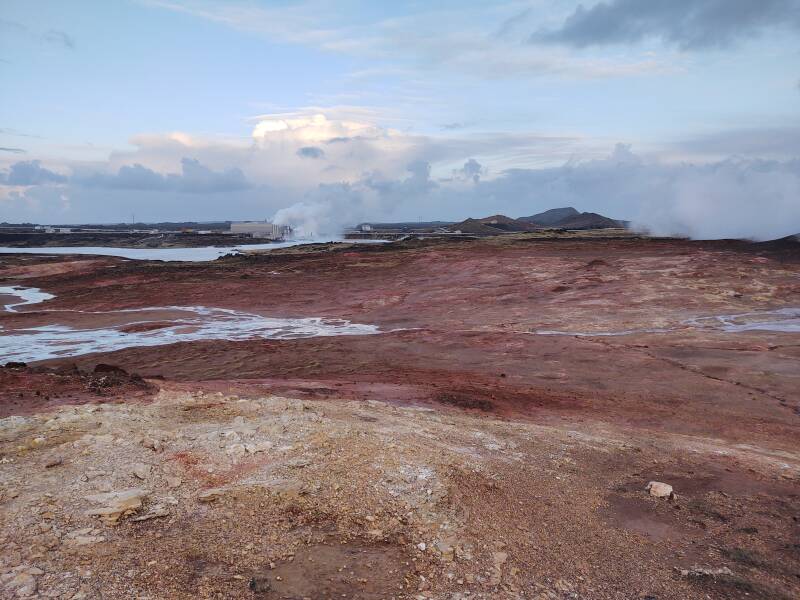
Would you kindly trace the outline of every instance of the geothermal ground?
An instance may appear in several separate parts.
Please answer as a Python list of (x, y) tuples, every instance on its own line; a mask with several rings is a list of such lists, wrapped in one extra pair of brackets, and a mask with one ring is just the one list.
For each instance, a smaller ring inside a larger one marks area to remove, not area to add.
[[(0, 597), (87, 598), (439, 599), (498, 598), (584, 599), (797, 598), (800, 594), (800, 250), (796, 240), (763, 244), (641, 239), (544, 239), (521, 235), (470, 241), (298, 247), (201, 263), (147, 263), (109, 257), (8, 255), (0, 258), (0, 310), (0, 347), (12, 364), (0, 370)], [(652, 480), (673, 486), (673, 494), (659, 497), (644, 489)]]

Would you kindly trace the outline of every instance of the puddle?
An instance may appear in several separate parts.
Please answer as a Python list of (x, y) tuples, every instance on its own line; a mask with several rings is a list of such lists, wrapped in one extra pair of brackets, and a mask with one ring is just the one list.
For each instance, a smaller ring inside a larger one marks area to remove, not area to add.
[(666, 333), (675, 331), (679, 328), (652, 328), (650, 329), (639, 329), (615, 331), (581, 332), (576, 332), (556, 330), (538, 330), (531, 332), (537, 335), (562, 336), (589, 337), (627, 336), (626, 335), (649, 333)]
[[(380, 333), (379, 328), (372, 325), (358, 324), (339, 319), (314, 318), (272, 318), (235, 310), (197, 306), (184, 307), (173, 306), (90, 313), (101, 315), (125, 315), (125, 322), (118, 325), (96, 328), (76, 328), (60, 325), (49, 325), (3, 332), (0, 336), (0, 354), (4, 361), (28, 362), (100, 352), (110, 352), (131, 347), (145, 347), (200, 340), (292, 339), (312, 337), (350, 335), (367, 335)], [(167, 322), (162, 318), (165, 312), (177, 315)], [(147, 318), (149, 312), (156, 315), (156, 319)]]
[(31, 304), (40, 303), (56, 297), (48, 292), (43, 292), (38, 288), (29, 288), (13, 286), (7, 287), (0, 286), (0, 296), (15, 296), (21, 299), (21, 302), (7, 304), (3, 305), (6, 312), (17, 312), (15, 307)]
[[(204, 340), (291, 339), (326, 336), (377, 334), (381, 332), (377, 326), (353, 323), (342, 319), (310, 318), (274, 318), (236, 310), (199, 306), (169, 306), (111, 311), (47, 310), (39, 312), (54, 313), (94, 314), (93, 328), (82, 328), (56, 324), (13, 330), (0, 329), (0, 356), (2, 360), (28, 362), (100, 352), (110, 352), (131, 347), (143, 347)], [(659, 334), (691, 328), (735, 333), (755, 330), (800, 333), (800, 308), (786, 308), (769, 311), (701, 317), (683, 322), (680, 327), (588, 332), (542, 330), (531, 332), (536, 335), (559, 335), (585, 337), (622, 336), (636, 334)], [(17, 297), (21, 301), (4, 304), (5, 311), (16, 313), (18, 307), (40, 303), (55, 297), (39, 288), (0, 287), (0, 297)]]
[(722, 330), (726, 332), (763, 331), (771, 331), (793, 333), (800, 333), (800, 308), (786, 308), (769, 311), (744, 313), (738, 314), (703, 317), (687, 321), (691, 325), (698, 328)]
[(720, 315), (694, 318), (682, 322), (680, 326), (665, 328), (648, 328), (613, 331), (597, 331), (591, 332), (583, 331), (537, 330), (530, 333), (538, 335), (559, 335), (581, 337), (594, 337), (623, 336), (637, 334), (655, 334), (668, 333), (688, 329), (694, 329), (713, 330), (732, 333), (751, 331), (766, 331), (790, 333), (800, 333), (800, 308), (784, 308), (782, 309), (727, 315)]

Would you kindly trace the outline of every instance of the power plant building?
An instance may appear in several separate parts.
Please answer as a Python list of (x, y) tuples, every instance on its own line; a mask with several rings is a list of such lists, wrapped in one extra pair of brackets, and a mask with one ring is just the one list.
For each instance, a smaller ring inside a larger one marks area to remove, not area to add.
[(230, 224), (230, 233), (234, 234), (247, 235), (256, 238), (261, 238), (275, 240), (286, 238), (292, 232), (290, 227), (267, 222), (256, 221), (258, 222), (235, 222)]

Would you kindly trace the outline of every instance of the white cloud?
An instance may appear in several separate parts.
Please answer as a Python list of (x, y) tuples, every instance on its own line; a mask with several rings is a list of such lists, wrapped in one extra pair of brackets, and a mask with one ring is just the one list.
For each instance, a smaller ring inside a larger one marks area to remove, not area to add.
[(265, 145), (289, 141), (306, 144), (323, 143), (335, 138), (350, 138), (359, 137), (374, 138), (392, 134), (397, 132), (386, 131), (372, 124), (348, 119), (330, 119), (323, 113), (308, 114), (296, 113), (289, 115), (264, 115), (260, 117), (252, 133), (253, 138), (260, 144)]
[[(487, 79), (493, 79), (527, 75), (559, 75), (581, 78), (624, 77), (675, 71), (674, 59), (669, 61), (652, 57), (611, 55), (587, 57), (553, 48), (535, 47), (528, 43), (529, 32), (509, 25), (520, 17), (521, 3), (509, 3), (499, 6), (484, 3), (417, 9), (417, 13), (342, 21), (341, 15), (349, 12), (336, 5), (312, 0), (277, 7), (261, 6), (235, 1), (222, 3), (203, 0), (139, 0), (146, 4), (188, 14), (244, 31), (254, 32), (276, 41), (309, 46), (322, 50), (382, 62), (382, 66), (354, 71), (354, 77), (410, 74), (415, 80), (424, 73), (451, 71)], [(537, 6), (536, 15), (545, 20), (548, 13)], [(534, 8), (525, 12), (526, 20), (530, 21)], [(376, 14), (369, 6), (363, 15)]]
[(181, 134), (138, 136), (134, 152), (116, 152), (101, 165), (72, 165), (71, 176), (53, 172), (47, 163), (24, 163), (22, 170), (14, 166), (0, 174), (7, 181), (13, 169), (15, 187), (0, 188), (5, 213), (15, 220), (43, 220), (49, 206), (63, 212), (58, 221), (125, 221), (133, 210), (145, 220), (199, 220), (263, 218), (271, 216), (315, 234), (364, 220), (453, 219), (499, 213), (520, 217), (563, 205), (634, 221), (658, 233), (678, 233), (702, 238), (725, 237), (771, 238), (800, 232), (800, 161), (745, 158), (690, 163), (668, 163), (636, 154), (627, 146), (618, 144), (611, 154), (580, 138), (539, 136), (532, 134), (413, 135), (381, 126), (364, 115), (327, 114), (314, 110), (286, 115), (262, 116), (253, 126), (253, 138), (213, 140)]

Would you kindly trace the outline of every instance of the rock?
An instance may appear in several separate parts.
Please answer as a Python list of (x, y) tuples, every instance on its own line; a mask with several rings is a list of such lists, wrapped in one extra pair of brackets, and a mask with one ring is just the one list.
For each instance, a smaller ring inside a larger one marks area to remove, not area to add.
[(64, 543), (71, 546), (85, 546), (105, 541), (105, 537), (98, 535), (99, 531), (92, 528), (85, 528), (68, 532), (63, 539)]
[(147, 513), (131, 518), (131, 521), (135, 522), (139, 522), (169, 516), (169, 512), (164, 506), (159, 504), (151, 508)]
[(418, 544), (417, 543), (417, 547), (420, 551), (424, 552), (425, 551), (427, 547), (426, 543), (422, 542)]
[(651, 481), (646, 485), (645, 491), (648, 491), (651, 496), (659, 498), (667, 498), (671, 500), (675, 499), (676, 496), (671, 485), (661, 482), (655, 481)]
[(8, 586), (14, 592), (17, 597), (31, 597), (37, 592), (37, 583), (35, 579), (32, 575), (25, 573), (18, 573), (11, 581)]
[(438, 540), (434, 545), (436, 549), (441, 555), (444, 560), (450, 561), (454, 561), (455, 553), (454, 548), (449, 542), (442, 540)]
[(163, 450), (163, 446), (161, 441), (157, 439), (153, 438), (144, 438), (142, 441), (142, 445), (146, 448), (148, 448), (156, 452), (159, 452)]
[(182, 483), (182, 482), (181, 478), (177, 477), (167, 477), (166, 480), (168, 487), (173, 488), (173, 489), (179, 487)]
[(248, 587), (254, 593), (265, 593), (271, 590), (271, 583), (268, 577), (264, 575), (255, 575), (250, 579)]
[(44, 464), (45, 468), (50, 468), (61, 465), (63, 463), (63, 459), (60, 455), (51, 459), (47, 462)]
[(217, 489), (210, 489), (200, 493), (197, 497), (197, 501), (203, 503), (210, 503), (215, 501), (219, 499), (225, 492), (221, 489), (215, 488)]
[(225, 450), (228, 455), (235, 459), (242, 458), (246, 452), (246, 448), (244, 444), (238, 443), (227, 446)]
[(0, 580), (6, 590), (15, 596), (23, 598), (35, 596), (37, 589), (37, 583), (35, 576), (44, 574), (43, 570), (31, 566), (21, 565), (13, 569), (9, 572), (3, 575)]
[(260, 442), (253, 445), (254, 453), (261, 452), (265, 452), (273, 448), (273, 443), (269, 441)]
[(502, 572), (503, 566), (507, 560), (509, 554), (499, 551), (501, 552), (492, 552), (492, 560), (493, 564), (489, 581), (489, 584), (495, 586), (500, 584), (502, 579)]
[(92, 516), (99, 516), (106, 524), (116, 524), (121, 517), (135, 512), (142, 506), (142, 502), (149, 492), (139, 488), (129, 489), (98, 494), (90, 495), (86, 497), (92, 503), (103, 505), (97, 508), (89, 510), (86, 514)]
[(146, 479), (149, 475), (151, 471), (151, 466), (147, 464), (141, 463), (137, 463), (132, 470), (132, 474), (137, 478), (141, 480)]
[(689, 577), (708, 578), (706, 577), (714, 578), (722, 576), (733, 576), (733, 572), (727, 567), (715, 568), (717, 569), (694, 566), (690, 569), (685, 569), (680, 571), (680, 574), (685, 577)]

